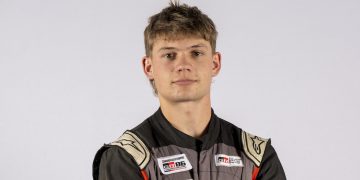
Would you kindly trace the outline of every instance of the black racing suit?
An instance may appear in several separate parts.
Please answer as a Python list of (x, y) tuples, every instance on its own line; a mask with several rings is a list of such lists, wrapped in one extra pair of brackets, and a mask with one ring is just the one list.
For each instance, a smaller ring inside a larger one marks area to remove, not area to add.
[(219, 118), (212, 112), (211, 118), (205, 134), (200, 139), (196, 139), (183, 133), (172, 126), (166, 119), (159, 108), (157, 112), (148, 118), (134, 129), (125, 132), (123, 136), (111, 144), (104, 145), (96, 154), (93, 165), (93, 176), (94, 180), (145, 180), (149, 179), (154, 180), (166, 179), (199, 180), (231, 180), (235, 179), (240, 180), (286, 180), (284, 171), (276, 153), (269, 140), (260, 138), (244, 132), (239, 128), (228, 122)]

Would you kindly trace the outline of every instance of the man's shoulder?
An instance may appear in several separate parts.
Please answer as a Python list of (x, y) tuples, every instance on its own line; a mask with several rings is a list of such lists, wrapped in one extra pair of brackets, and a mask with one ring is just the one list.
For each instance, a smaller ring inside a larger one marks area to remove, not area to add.
[(245, 131), (242, 131), (241, 135), (243, 150), (246, 155), (259, 167), (263, 159), (265, 152), (268, 148), (267, 148), (270, 144), (270, 139), (263, 138), (259, 136), (255, 135), (252, 134)]
[(125, 131), (119, 138), (111, 143), (110, 144), (111, 146), (115, 146), (119, 147), (124, 150), (130, 155), (131, 155), (141, 169), (144, 168), (149, 161), (150, 155), (149, 149), (142, 139), (136, 134), (134, 132), (130, 131)]
[(260, 136), (250, 133), (235, 125), (223, 119), (219, 118), (220, 120), (221, 131), (224, 133), (223, 135), (225, 143), (228, 137), (232, 138), (230, 143), (235, 143), (235, 146), (245, 153), (246, 156), (250, 159), (259, 167), (263, 159), (265, 153), (269, 148), (266, 147), (271, 146), (271, 142), (270, 139), (264, 138)]
[(122, 133), (116, 140), (110, 143), (110, 145), (117, 146), (123, 149), (129, 153), (133, 156), (135, 156), (133, 152), (143, 154), (145, 155), (149, 152), (147, 152), (153, 145), (154, 138), (152, 137), (153, 131), (153, 129), (150, 120), (151, 122), (151, 117), (149, 117), (135, 127)]
[(117, 163), (122, 166), (126, 164), (129, 165), (139, 167), (137, 168), (142, 169), (150, 162), (150, 151), (148, 145), (146, 145), (144, 139), (137, 133), (141, 132), (139, 133), (143, 136), (145, 135), (141, 131), (145, 126), (144, 122), (135, 128), (131, 130), (127, 130), (119, 137), (115, 140), (110, 143), (103, 145), (97, 152), (94, 159), (93, 164), (93, 178), (98, 177), (100, 168), (100, 162), (103, 161), (107, 163)]

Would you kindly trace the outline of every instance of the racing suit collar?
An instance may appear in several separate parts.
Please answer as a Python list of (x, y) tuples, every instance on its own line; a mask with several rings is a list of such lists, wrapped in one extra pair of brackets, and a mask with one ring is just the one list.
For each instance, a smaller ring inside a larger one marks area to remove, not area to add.
[(197, 139), (182, 132), (177, 129), (171, 125), (169, 121), (166, 119), (161, 110), (160, 107), (153, 116), (153, 122), (157, 131), (162, 138), (166, 141), (166, 144), (173, 144), (182, 147), (193, 149), (199, 151), (207, 149), (214, 145), (219, 135), (220, 129), (220, 124), (219, 119), (214, 113), (213, 109), (211, 109), (211, 117), (207, 129), (205, 130), (205, 134), (201, 137)]

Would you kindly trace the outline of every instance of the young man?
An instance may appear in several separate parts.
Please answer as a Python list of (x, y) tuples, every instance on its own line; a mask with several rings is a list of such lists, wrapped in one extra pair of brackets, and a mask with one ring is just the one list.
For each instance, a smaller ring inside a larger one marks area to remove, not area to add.
[(144, 32), (146, 55), (142, 60), (144, 73), (149, 79), (160, 102), (160, 109), (135, 128), (127, 131), (118, 139), (112, 143), (104, 146), (96, 154), (93, 165), (93, 178), (101, 180), (145, 180), (149, 179), (156, 180), (162, 179), (205, 180), (215, 179), (230, 180), (236, 179), (241, 180), (285, 180), (285, 174), (275, 151), (268, 140), (249, 134), (228, 122), (217, 117), (211, 107), (210, 94), (211, 79), (218, 74), (221, 68), (221, 55), (215, 51), (217, 33), (213, 22), (197, 8), (172, 2), (170, 6), (150, 18), (149, 23)]

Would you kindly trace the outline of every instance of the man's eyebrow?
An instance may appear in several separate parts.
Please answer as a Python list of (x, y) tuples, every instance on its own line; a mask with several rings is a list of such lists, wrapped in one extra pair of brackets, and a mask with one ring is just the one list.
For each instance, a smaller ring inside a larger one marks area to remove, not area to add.
[(205, 44), (201, 43), (194, 45), (190, 47), (189, 48), (189, 49), (193, 48), (206, 47), (207, 47)]
[(172, 47), (163, 47), (159, 49), (158, 52), (166, 50), (175, 50), (178, 48)]

